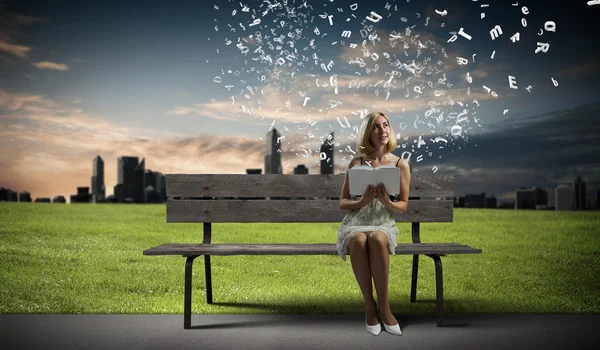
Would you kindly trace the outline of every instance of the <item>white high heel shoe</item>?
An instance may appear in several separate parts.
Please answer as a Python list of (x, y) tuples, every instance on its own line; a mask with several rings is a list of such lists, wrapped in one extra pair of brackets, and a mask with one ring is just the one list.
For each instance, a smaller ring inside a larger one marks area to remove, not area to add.
[[(399, 323), (395, 325), (387, 325), (382, 318), (382, 322), (386, 331), (391, 334), (401, 336), (402, 334), (401, 327), (400, 329)], [(380, 314), (379, 317), (381, 318)]]
[(366, 318), (366, 315), (365, 317), (365, 323), (367, 331), (372, 334), (376, 336), (380, 334), (381, 332), (381, 324), (379, 323), (376, 325), (372, 326), (368, 325)]

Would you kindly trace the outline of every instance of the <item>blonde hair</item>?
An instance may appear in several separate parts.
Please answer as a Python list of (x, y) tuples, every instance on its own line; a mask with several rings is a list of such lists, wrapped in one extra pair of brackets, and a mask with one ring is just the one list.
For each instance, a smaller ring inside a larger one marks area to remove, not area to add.
[(370, 143), (370, 138), (374, 123), (376, 119), (380, 116), (382, 116), (386, 119), (389, 126), (388, 142), (387, 147), (387, 152), (392, 152), (397, 146), (396, 136), (393, 130), (392, 126), (388, 117), (384, 114), (380, 112), (372, 112), (365, 117), (361, 126), (358, 137), (356, 149), (358, 153), (366, 154), (370, 153), (374, 151), (374, 149)]

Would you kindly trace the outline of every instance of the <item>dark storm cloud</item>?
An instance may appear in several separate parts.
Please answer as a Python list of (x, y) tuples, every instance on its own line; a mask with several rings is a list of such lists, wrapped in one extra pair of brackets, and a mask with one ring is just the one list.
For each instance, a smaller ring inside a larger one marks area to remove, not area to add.
[(590, 188), (600, 186), (600, 124), (597, 120), (600, 116), (600, 104), (591, 104), (567, 110), (518, 119), (508, 119), (500, 125), (496, 125), (494, 130), (482, 134), (469, 136), (469, 141), (458, 150), (455, 146), (434, 152), (443, 159), (432, 159), (424, 155), (422, 164), (415, 162), (418, 152), (413, 155), (413, 165), (423, 173), (431, 173), (431, 168), (434, 164), (438, 166), (440, 172), (453, 172), (456, 176), (456, 192), (484, 192), (500, 194), (513, 191), (521, 187), (539, 186), (552, 190), (559, 184), (572, 182), (576, 176), (582, 176)]

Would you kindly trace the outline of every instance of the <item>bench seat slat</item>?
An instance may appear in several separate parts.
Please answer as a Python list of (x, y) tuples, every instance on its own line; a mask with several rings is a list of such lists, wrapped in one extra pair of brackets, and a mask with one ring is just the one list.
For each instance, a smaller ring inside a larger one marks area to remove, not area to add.
[[(205, 244), (184, 244), (168, 243), (148, 249), (143, 252), (144, 255), (181, 255), (185, 256), (202, 255), (337, 255), (336, 244)], [(398, 244), (396, 251), (396, 255), (419, 254), (434, 254), (438, 255), (451, 254), (472, 254), (481, 253), (481, 249), (474, 248), (456, 243), (408, 243), (406, 244)]]

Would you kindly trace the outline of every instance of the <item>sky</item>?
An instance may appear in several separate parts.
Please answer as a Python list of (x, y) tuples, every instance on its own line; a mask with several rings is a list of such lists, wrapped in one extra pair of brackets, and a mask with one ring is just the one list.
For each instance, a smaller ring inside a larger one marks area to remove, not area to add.
[(283, 173), (293, 173), (293, 167), (304, 163), (312, 174), (319, 172), (319, 146), (328, 133), (335, 132), (335, 173), (344, 172), (350, 159), (356, 155), (356, 134), (366, 113), (381, 111), (389, 117), (400, 146), (393, 153), (411, 158), (413, 174), (454, 174), (456, 195), (485, 193), (506, 201), (514, 200), (516, 188), (537, 186), (547, 189), (552, 202), (556, 186), (582, 176), (591, 195), (600, 187), (600, 96), (600, 35), (595, 24), (600, 15), (600, 5), (588, 5), (588, 1), (551, 2), (541, 1), (427, 1), (257, 0), (84, 2), (0, 0), (0, 187), (30, 192), (33, 198), (75, 195), (77, 186), (91, 186), (92, 159), (99, 154), (105, 162), (106, 195), (112, 194), (117, 178), (117, 157), (126, 156), (145, 158), (146, 168), (163, 173), (245, 173), (246, 168), (263, 168), (267, 133), (274, 127), (283, 137), (281, 141)]

